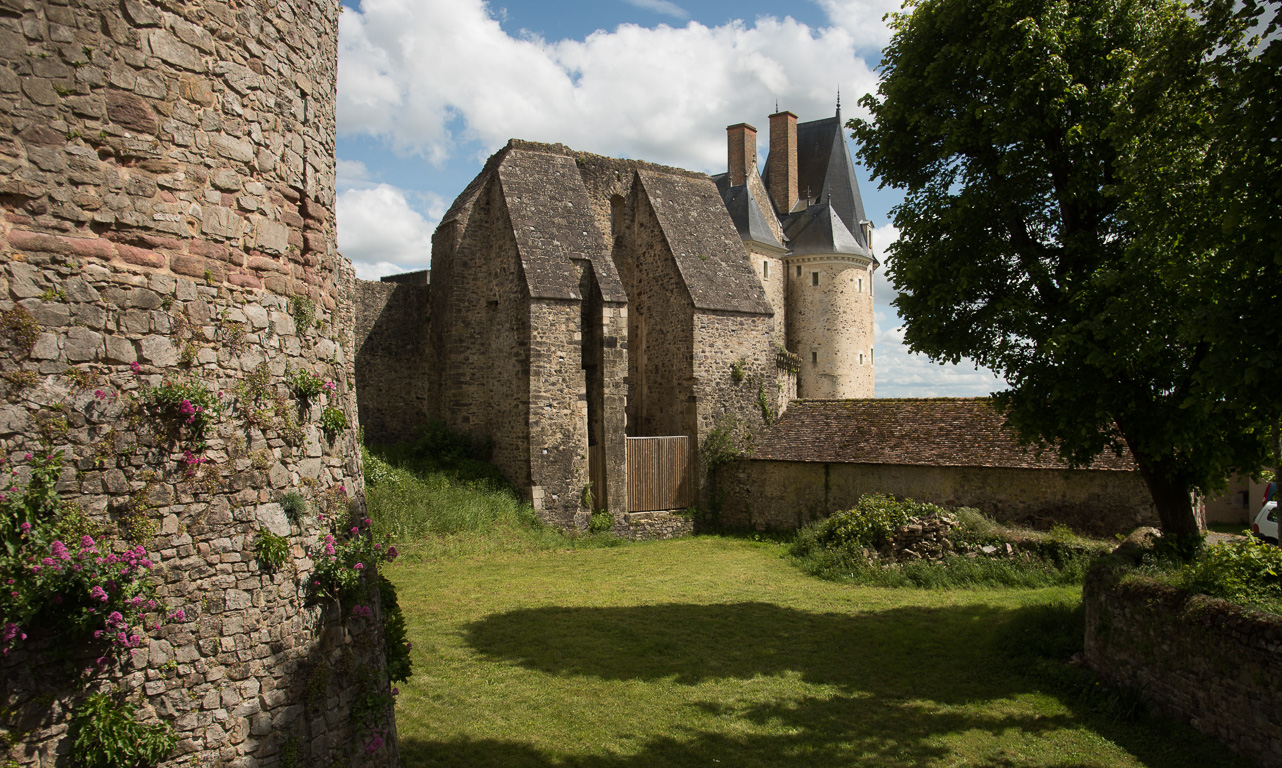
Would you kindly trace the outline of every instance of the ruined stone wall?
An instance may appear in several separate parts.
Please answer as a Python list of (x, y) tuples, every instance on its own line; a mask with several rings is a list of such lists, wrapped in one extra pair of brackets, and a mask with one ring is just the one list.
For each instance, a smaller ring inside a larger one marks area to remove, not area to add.
[(580, 503), (589, 479), (586, 387), (582, 365), (580, 337), (581, 315), (579, 301), (537, 300), (530, 307), (530, 340), (529, 419), (523, 426), (528, 429), (530, 475), (534, 508), (545, 521), (566, 528), (585, 528), (591, 511)]
[(416, 429), (427, 423), (429, 410), (429, 372), (435, 367), (435, 357), (430, 344), (430, 286), (357, 280), (355, 284), (354, 329), (355, 384), (359, 394), (359, 419), (368, 444), (395, 443), (413, 438)]
[[(353, 274), (335, 250), (333, 204), (337, 0), (283, 0), (266, 7), (226, 2), (164, 3), (126, 2), (0, 2), (0, 310), (4, 317), (0, 356), (0, 448), (23, 485), (27, 453), (65, 457), (59, 494), (85, 511), (99, 547), (142, 546), (153, 563), (159, 604), (145, 634), (117, 663), (101, 647), (56, 645), (92, 671), (87, 689), (67, 676), (38, 631), (0, 661), (5, 730), (23, 734), (7, 756), (22, 765), (66, 764), (69, 714), (90, 690), (116, 689), (142, 702), (142, 717), (171, 723), (180, 739), (171, 764), (397, 764), (377, 604), (371, 620), (341, 617), (333, 604), (307, 599), (324, 509), (340, 517), (364, 508), (353, 379)], [(199, 440), (149, 395), (178, 385), (209, 394), (210, 426)], [(285, 538), (288, 550), (281, 568), (258, 561), (253, 545), (264, 529)], [(331, 384), (310, 399), (297, 397), (289, 382), (301, 370)], [(289, 517), (279, 503), (290, 492), (308, 501), (306, 512)], [(326, 408), (334, 411), (329, 434), (319, 424)]]
[(618, 517), (612, 532), (618, 537), (637, 541), (671, 539), (691, 535), (694, 531), (694, 519), (690, 516), (679, 512), (661, 511), (637, 512)]
[(1109, 684), (1136, 691), (1149, 706), (1189, 724), (1261, 766), (1282, 767), (1282, 741), (1277, 738), (1282, 719), (1277, 703), (1282, 700), (1282, 617), (1250, 611), (1215, 598), (1188, 595), (1172, 587), (1133, 577), (1122, 583), (1113, 571), (1100, 567), (1090, 573), (1082, 590), (1086, 616), (1085, 653), (1088, 665)]
[(1046, 470), (980, 467), (930, 467), (926, 466), (765, 461), (744, 459), (720, 471), (718, 487), (724, 495), (720, 522), (730, 527), (750, 527), (759, 529), (794, 528), (853, 506), (861, 495), (873, 493), (891, 494), (948, 507), (973, 506), (999, 521), (1045, 528), (1059, 522), (1083, 532), (1108, 535), (1128, 532), (1141, 525), (1155, 524), (1156, 514), (1149, 496), (1137, 472), (1090, 470)]
[(769, 316), (700, 311), (694, 314), (694, 370), (696, 381), (695, 391), (698, 405), (698, 434), (700, 445), (706, 440), (707, 433), (727, 416), (737, 419), (755, 432), (777, 417), (778, 382), (776, 373), (772, 320)]
[(643, 195), (635, 194), (627, 200), (627, 228), (621, 240), (616, 239), (613, 257), (629, 299), (628, 317), (629, 363), (628, 436), (694, 435), (696, 430), (693, 358), (694, 310), (687, 290), (670, 252), (650, 202)]
[(440, 396), (435, 398), (437, 413), (451, 429), (493, 441), (493, 462), (517, 488), (531, 488), (531, 368), (534, 358), (531, 345), (531, 307), (510, 222), (499, 183), (492, 180), (455, 222), (439, 228), (434, 238), (431, 336), (436, 354)]

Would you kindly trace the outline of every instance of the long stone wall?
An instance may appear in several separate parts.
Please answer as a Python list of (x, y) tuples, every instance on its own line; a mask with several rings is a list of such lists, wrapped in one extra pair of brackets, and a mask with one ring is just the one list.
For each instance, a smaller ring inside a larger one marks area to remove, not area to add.
[(367, 444), (395, 443), (413, 438), (416, 429), (427, 424), (429, 376), (436, 362), (430, 342), (430, 286), (388, 282), (369, 282), (357, 279), (355, 295), (355, 383), (359, 393), (359, 413)]
[(747, 458), (719, 471), (718, 487), (722, 494), (721, 523), (726, 526), (765, 529), (795, 528), (853, 506), (861, 495), (875, 493), (890, 494), (952, 507), (976, 507), (1000, 521), (1044, 527), (1060, 522), (1080, 531), (1101, 534), (1125, 533), (1141, 525), (1153, 524), (1157, 516), (1141, 479), (1133, 471), (1061, 470), (768, 461)]
[(1109, 683), (1135, 690), (1147, 703), (1213, 737), (1262, 766), (1282, 766), (1282, 714), (1277, 705), (1282, 699), (1282, 617), (1253, 612), (1214, 598), (1194, 596), (1152, 581), (1133, 579), (1122, 582), (1109, 568), (1098, 568), (1089, 575), (1082, 594), (1086, 612), (1085, 656), (1090, 667)]
[[(157, 604), (130, 650), (115, 656), (99, 646), (50, 641), (40, 623), (0, 661), (3, 728), (19, 740), (4, 756), (25, 766), (64, 765), (70, 749), (68, 717), (92, 690), (115, 690), (140, 702), (143, 721), (165, 721), (180, 738), (170, 764), (271, 765), (396, 765), (397, 753), (377, 602), (366, 620), (329, 601), (311, 599), (319, 539), (334, 521), (364, 514), (352, 362), (354, 276), (335, 248), (333, 206), (337, 0), (285, 0), (265, 6), (226, 2), (176, 3), (0, 3), (0, 336), (0, 447), (20, 487), (28, 478), (29, 454), (61, 456), (64, 464), (57, 492), (86, 513), (85, 531), (115, 555), (141, 545), (152, 568)], [(207, 401), (203, 437), (160, 405), (157, 393)], [(264, 530), (284, 539), (284, 560), (273, 569), (254, 553)], [(301, 371), (325, 386), (308, 398), (294, 386)], [(306, 500), (306, 510), (290, 515), (281, 503), (291, 492)], [(73, 681), (62, 653), (89, 677)]]

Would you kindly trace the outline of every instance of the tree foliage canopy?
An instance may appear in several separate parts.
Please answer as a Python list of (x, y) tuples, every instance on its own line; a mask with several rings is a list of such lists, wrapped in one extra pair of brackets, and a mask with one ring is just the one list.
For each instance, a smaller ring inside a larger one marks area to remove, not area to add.
[[(1233, 470), (1257, 471), (1272, 452), (1267, 427), (1275, 423), (1279, 402), (1251, 393), (1234, 369), (1250, 356), (1261, 379), (1282, 373), (1276, 358), (1261, 357), (1254, 342), (1206, 327), (1241, 315), (1234, 303), (1248, 290), (1261, 266), (1226, 258), (1227, 239), (1213, 230), (1233, 229), (1239, 242), (1251, 238), (1217, 209), (1215, 197), (1244, 183), (1241, 157), (1209, 157), (1212, 135), (1227, 139), (1226, 85), (1252, 60), (1244, 22), (1229, 3), (1207, 0), (1200, 17), (1180, 0), (918, 0), (893, 19), (894, 36), (884, 55), (879, 92), (860, 101), (873, 119), (850, 121), (863, 160), (881, 183), (906, 188), (905, 201), (892, 212), (901, 237), (891, 248), (891, 276), (909, 347), (944, 362), (969, 357), (1005, 376), (1011, 388), (995, 396), (1009, 423), (1028, 441), (1045, 441), (1078, 466), (1105, 450), (1131, 448), (1168, 534), (1193, 537), (1198, 531), (1189, 491), (1215, 489)], [(1255, 105), (1277, 116), (1277, 101)]]

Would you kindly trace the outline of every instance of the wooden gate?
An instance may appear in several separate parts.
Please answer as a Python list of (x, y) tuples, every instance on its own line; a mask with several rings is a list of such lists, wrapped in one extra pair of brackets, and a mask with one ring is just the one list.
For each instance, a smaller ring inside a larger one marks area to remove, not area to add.
[(628, 511), (633, 512), (684, 509), (693, 505), (693, 485), (690, 461), (689, 438), (685, 436), (626, 438), (627, 483), (628, 489)]

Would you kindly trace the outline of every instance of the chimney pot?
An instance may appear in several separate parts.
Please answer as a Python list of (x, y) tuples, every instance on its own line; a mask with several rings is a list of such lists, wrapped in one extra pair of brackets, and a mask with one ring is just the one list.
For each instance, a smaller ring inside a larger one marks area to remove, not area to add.
[(785, 216), (791, 212), (798, 199), (797, 136), (797, 115), (787, 110), (770, 115), (770, 152), (768, 158), (769, 194), (780, 217)]
[(737, 186), (744, 185), (751, 170), (756, 164), (756, 128), (745, 123), (727, 126), (728, 156), (728, 168), (730, 179), (730, 186)]

